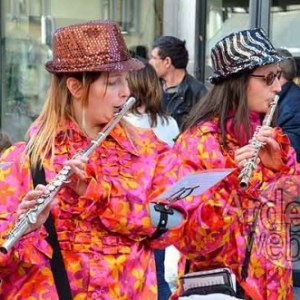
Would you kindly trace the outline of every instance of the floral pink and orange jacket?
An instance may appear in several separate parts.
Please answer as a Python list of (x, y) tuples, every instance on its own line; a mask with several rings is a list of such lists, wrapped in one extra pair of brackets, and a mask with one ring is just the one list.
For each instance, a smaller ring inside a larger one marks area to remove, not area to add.
[[(277, 127), (276, 132), (276, 140), (281, 144), (282, 156), (285, 165), (280, 172), (274, 172), (265, 168), (260, 164), (251, 179), (248, 188), (243, 191), (239, 186), (239, 173), (237, 169), (224, 180), (200, 196), (200, 204), (190, 213), (182, 238), (174, 245), (191, 261), (190, 272), (213, 269), (223, 267), (229, 267), (237, 276), (237, 280), (241, 282), (241, 269), (244, 261), (246, 249), (256, 207), (261, 201), (265, 202), (259, 215), (254, 244), (251, 256), (247, 285), (252, 286), (260, 296), (259, 300), (285, 300), (292, 299), (292, 289), (290, 241), (289, 232), (290, 216), (288, 206), (292, 197), (300, 193), (298, 176), (292, 174), (299, 174), (299, 167), (296, 173), (296, 162), (294, 150), (290, 146), (288, 138)], [(227, 151), (220, 146), (220, 136), (217, 132), (216, 122), (207, 122), (197, 126), (183, 134), (173, 148), (183, 156), (184, 164), (190, 165), (195, 170), (222, 168), (236, 168), (233, 151), (239, 147), (236, 140), (233, 136), (227, 135), (231, 151)], [(172, 297), (177, 300), (180, 293), (180, 287)], [(181, 264), (184, 270), (184, 260)], [(284, 190), (275, 190), (279, 187)], [(298, 205), (298, 215), (300, 210)]]
[[(180, 225), (174, 231), (164, 235), (164, 239), (150, 241), (149, 237), (156, 231), (150, 222), (148, 203), (176, 181), (178, 164), (177, 160), (167, 145), (157, 140), (152, 131), (131, 129), (131, 142), (127, 136), (128, 132), (119, 123), (100, 146), (91, 154), (87, 168), (89, 184), (85, 195), (80, 197), (68, 187), (64, 186), (59, 191), (60, 204), (53, 211), (58, 238), (73, 294), (74, 300), (94, 299), (117, 300), (115, 299), (153, 300), (157, 298), (156, 276), (152, 247), (160, 247), (171, 244), (180, 231)], [(43, 227), (22, 237), (8, 255), (0, 254), (0, 277), (2, 281), (0, 289), (0, 299), (49, 300), (58, 299), (49, 263), (52, 251), (45, 239), (47, 233)], [(26, 143), (18, 143), (4, 153), (1, 162), (12, 162), (0, 171), (0, 220), (1, 242), (15, 222), (15, 212), (18, 204), (27, 192), (33, 188), (28, 158), (22, 161), (22, 154)], [(74, 125), (69, 124), (69, 138), (63, 139), (63, 131), (57, 133), (54, 167), (47, 158), (43, 163), (48, 183), (62, 169), (63, 163), (88, 146), (89, 142)]]

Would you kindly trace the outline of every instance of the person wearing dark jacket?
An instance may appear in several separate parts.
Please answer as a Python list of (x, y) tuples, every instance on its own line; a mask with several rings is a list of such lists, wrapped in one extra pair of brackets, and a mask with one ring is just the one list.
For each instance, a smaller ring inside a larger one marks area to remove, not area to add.
[(279, 94), (280, 98), (279, 103), (277, 126), (281, 127), (284, 133), (287, 134), (297, 154), (297, 161), (300, 162), (300, 87), (292, 80), (296, 77), (297, 71), (296, 62), (292, 55), (289, 51), (285, 49), (279, 48), (277, 50), (280, 55), (291, 58), (280, 63), (280, 67), (282, 71), (282, 75), (280, 81), (282, 88), (281, 92)]
[(179, 128), (183, 121), (197, 101), (208, 92), (203, 83), (197, 80), (187, 72), (186, 68), (188, 63), (188, 52), (184, 43), (186, 42), (172, 36), (162, 36), (156, 40), (153, 44), (151, 53), (150, 64), (152, 64), (161, 80), (163, 89), (163, 108), (177, 121)]
[[(281, 92), (278, 95), (280, 96), (279, 103), (279, 110), (278, 114), (277, 125), (282, 128), (283, 132), (288, 135), (290, 140), (291, 144), (295, 150), (297, 155), (297, 161), (300, 162), (300, 88), (294, 81), (297, 75), (297, 67), (296, 62), (294, 58), (291, 53), (287, 50), (282, 48), (278, 48), (277, 51), (281, 56), (289, 57), (290, 59), (280, 63), (280, 67), (282, 71), (282, 75), (280, 79), (280, 82), (282, 86)], [(299, 299), (300, 291), (300, 281), (299, 260), (295, 261), (294, 260), (293, 273), (294, 299)], [(292, 246), (292, 252), (296, 251), (298, 254), (298, 248), (294, 250)], [(296, 255), (292, 257), (296, 257)]]

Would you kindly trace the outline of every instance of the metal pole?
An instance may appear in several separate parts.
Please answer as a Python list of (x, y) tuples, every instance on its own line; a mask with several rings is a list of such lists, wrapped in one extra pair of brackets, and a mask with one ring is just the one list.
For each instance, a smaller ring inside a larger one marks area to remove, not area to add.
[(271, 0), (262, 0), (260, 1), (261, 6), (260, 15), (260, 27), (264, 29), (267, 35), (270, 36), (270, 16), (271, 4)]
[(255, 28), (260, 27), (260, 0), (250, 0), (249, 5), (250, 23), (250, 28)]
[(207, 41), (206, 40), (206, 36), (207, 4), (207, 0), (196, 0), (196, 18), (195, 23), (196, 21), (195, 28), (195, 76), (198, 80), (203, 81), (205, 81), (205, 62), (206, 48), (205, 46)]

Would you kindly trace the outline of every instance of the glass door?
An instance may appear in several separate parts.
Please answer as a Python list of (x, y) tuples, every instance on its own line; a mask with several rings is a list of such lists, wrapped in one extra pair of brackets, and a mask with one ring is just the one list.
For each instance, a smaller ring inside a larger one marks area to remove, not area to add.
[(297, 63), (298, 75), (298, 79), (297, 83), (300, 84), (300, 44), (298, 36), (299, 36), (300, 22), (300, 0), (273, 0), (271, 7), (271, 14), (270, 35), (275, 47), (280, 48), (285, 48), (292, 54), (295, 59)]
[(42, 1), (22, 1), (6, 0), (2, 1), (3, 9), (1, 10), (4, 27), (2, 41), (2, 49), (3, 56), (2, 67), (4, 72), (2, 72), (2, 99), (1, 103), (2, 107), (1, 126), (14, 140), (22, 140), (29, 125), (35, 118), (40, 110), (46, 95), (49, 80), (49, 76), (43, 67), (44, 62), (48, 60), (51, 56), (51, 45), (47, 43), (46, 39), (41, 39), (44, 22), (45, 13)]
[(1, 109), (0, 119), (1, 123), (0, 127), (10, 135), (14, 141), (23, 140), (29, 126), (39, 113), (46, 98), (50, 79), (49, 73), (45, 70), (44, 65), (52, 56), (52, 47), (51, 43), (53, 34), (57, 28), (96, 19), (112, 19), (118, 22), (121, 28), (128, 46), (131, 52), (147, 58), (149, 49), (153, 41), (158, 35), (162, 34), (160, 25), (162, 13), (162, 0), (149, 1), (145, 0), (37, 0), (1, 0), (1, 50), (2, 54), (1, 67), (1, 97), (0, 101)]

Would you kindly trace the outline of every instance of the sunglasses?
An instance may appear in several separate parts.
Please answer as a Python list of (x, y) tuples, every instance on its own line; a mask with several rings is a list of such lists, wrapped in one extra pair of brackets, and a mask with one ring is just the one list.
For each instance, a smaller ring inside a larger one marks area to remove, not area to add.
[(255, 77), (261, 78), (265, 81), (268, 86), (271, 86), (274, 82), (276, 77), (279, 81), (280, 77), (281, 79), (282, 71), (280, 71), (276, 73), (272, 72), (270, 72), (270, 73), (266, 75), (262, 75), (250, 74), (250, 76)]

